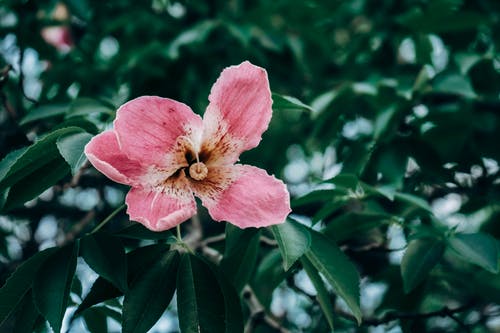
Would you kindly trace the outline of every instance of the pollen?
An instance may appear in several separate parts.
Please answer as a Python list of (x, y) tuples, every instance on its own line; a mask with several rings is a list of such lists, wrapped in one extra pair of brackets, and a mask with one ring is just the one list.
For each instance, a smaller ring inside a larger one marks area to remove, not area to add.
[(208, 169), (205, 164), (201, 162), (199, 162), (192, 164), (189, 168), (189, 176), (193, 179), (199, 181), (205, 179), (208, 173)]

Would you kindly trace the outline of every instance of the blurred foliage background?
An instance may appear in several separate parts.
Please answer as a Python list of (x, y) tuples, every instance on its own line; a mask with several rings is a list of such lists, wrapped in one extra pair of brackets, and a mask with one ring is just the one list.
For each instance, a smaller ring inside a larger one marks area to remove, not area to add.
[[(274, 101), (272, 122), (259, 147), (242, 155), (242, 162), (260, 166), (287, 182), (292, 198), (291, 228), (241, 232), (212, 222), (201, 206), (199, 215), (204, 237), (197, 249), (201, 257), (212, 258), (214, 251), (222, 255), (221, 269), (241, 292), (242, 316), (240, 325), (248, 332), (327, 332), (334, 326), (337, 332), (500, 332), (500, 285), (499, 264), (500, 171), (500, 2), (493, 0), (413, 0), (395, 1), (275, 0), (186, 1), (76, 0), (57, 1), (3, 0), (0, 4), (0, 202), (0, 287), (19, 265), (43, 249), (70, 244), (84, 236), (122, 204), (127, 188), (113, 183), (78, 158), (88, 138), (111, 126), (117, 106), (140, 95), (157, 95), (182, 101), (202, 115), (211, 86), (223, 68), (248, 60), (268, 71)], [(81, 305), (97, 275), (107, 277), (91, 263), (104, 257), (90, 254), (87, 239), (73, 255), (77, 263), (76, 274), (66, 276), (67, 291), (57, 315), (39, 303), (43, 282), (43, 269), (16, 294), (4, 288), (1, 297), (16, 295), (20, 298), (0, 306), (0, 322), (4, 331), (43, 332), (63, 317), (65, 330), (99, 332), (120, 330), (122, 299), (118, 297), (87, 309), (69, 321), (73, 310)], [(165, 240), (141, 230), (119, 231), (132, 225), (121, 211), (104, 228), (126, 253)], [(151, 332), (178, 332), (177, 308), (173, 301)], [(352, 263), (361, 277), (350, 292), (340, 282)], [(297, 262), (286, 245), (298, 243), (306, 233), (308, 241)], [(336, 251), (340, 248), (350, 258), (346, 264)], [(190, 223), (184, 223), (183, 232), (190, 237)], [(358, 327), (352, 315), (363, 319)], [(67, 300), (70, 311), (64, 317)]]

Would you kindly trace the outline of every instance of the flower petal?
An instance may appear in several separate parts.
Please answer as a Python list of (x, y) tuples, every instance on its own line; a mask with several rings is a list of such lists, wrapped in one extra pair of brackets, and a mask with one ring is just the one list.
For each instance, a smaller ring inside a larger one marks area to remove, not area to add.
[(127, 211), (131, 219), (140, 223), (152, 231), (163, 231), (171, 228), (185, 221), (196, 214), (196, 204), (193, 196), (191, 192), (186, 192), (179, 195), (172, 192), (165, 192), (140, 188), (132, 188), (126, 197)]
[(203, 118), (204, 127), (202, 151), (204, 150), (212, 152), (210, 159), (211, 163), (221, 158), (224, 164), (231, 164), (237, 161), (240, 154), (244, 151), (256, 147), (260, 142), (262, 133), (267, 129), (272, 115), (272, 98), (266, 71), (262, 68), (253, 65), (246, 61), (239, 65), (226, 68), (222, 73), (212, 88), (209, 98), (210, 103)]
[(129, 185), (135, 185), (139, 180), (146, 172), (145, 168), (138, 162), (130, 159), (120, 150), (117, 139), (116, 134), (113, 130), (108, 130), (92, 138), (92, 140), (86, 145), (84, 150), (87, 157), (93, 166), (109, 178), (116, 182)]
[(219, 166), (216, 171), (208, 169), (210, 177), (205, 180), (196, 184), (192, 182), (193, 191), (201, 199), (203, 204), (208, 210), (212, 218), (217, 221), (226, 221), (241, 228), (252, 227), (263, 227), (284, 222), (291, 210), (289, 194), (284, 183), (273, 176), (268, 175), (265, 170), (256, 167), (245, 165), (234, 165), (232, 166)]
[(176, 165), (172, 166), (172, 161), (179, 161), (172, 156), (179, 151), (179, 142), (187, 139), (195, 145), (201, 141), (202, 125), (201, 117), (193, 112), (187, 105), (170, 99), (153, 96), (142, 96), (126, 103), (118, 109), (114, 125), (122, 151), (130, 158), (141, 162), (146, 165), (155, 165), (162, 168), (176, 168)]

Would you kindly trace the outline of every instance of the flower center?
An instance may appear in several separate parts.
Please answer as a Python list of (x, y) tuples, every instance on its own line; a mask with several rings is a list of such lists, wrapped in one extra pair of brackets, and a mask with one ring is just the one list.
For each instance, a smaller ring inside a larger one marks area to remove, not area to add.
[(201, 162), (196, 162), (198, 163), (193, 163), (189, 168), (189, 176), (195, 180), (201, 180), (205, 179), (208, 173), (208, 169), (205, 164)]

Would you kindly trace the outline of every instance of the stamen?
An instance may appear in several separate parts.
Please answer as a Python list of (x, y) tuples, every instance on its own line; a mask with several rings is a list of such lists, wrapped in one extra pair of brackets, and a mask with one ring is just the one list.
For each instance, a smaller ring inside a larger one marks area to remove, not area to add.
[(205, 164), (201, 162), (199, 162), (192, 164), (189, 168), (189, 175), (192, 179), (197, 180), (201, 180), (205, 179), (208, 173), (208, 169)]

